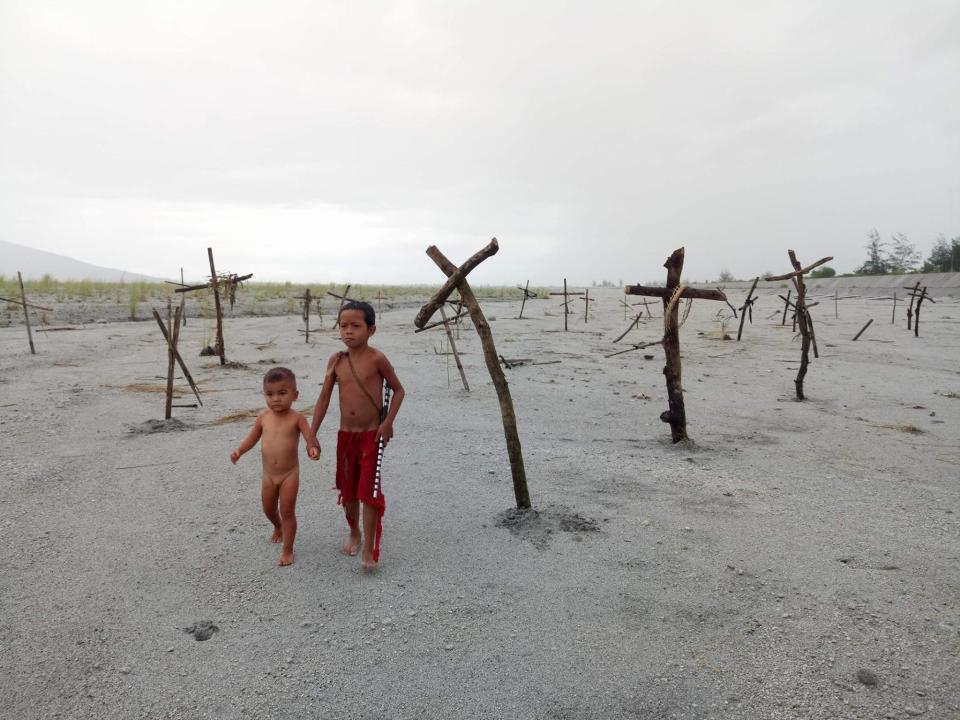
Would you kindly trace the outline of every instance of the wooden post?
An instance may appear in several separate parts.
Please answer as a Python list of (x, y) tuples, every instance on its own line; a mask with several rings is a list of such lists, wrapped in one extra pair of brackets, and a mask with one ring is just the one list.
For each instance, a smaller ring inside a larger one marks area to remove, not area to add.
[[(181, 301), (180, 305), (181, 309), (181, 322), (184, 328), (187, 324), (186, 308), (185, 304), (186, 296), (185, 294), (181, 294)], [(181, 287), (185, 287), (184, 278), (183, 268), (181, 266), (180, 270), (181, 274)]]
[(181, 306), (177, 307), (171, 325), (170, 310), (170, 304), (168, 301), (168, 324), (171, 328), (171, 333), (168, 342), (168, 368), (166, 392), (165, 413), (165, 419), (169, 420), (172, 416), (172, 406), (174, 374), (181, 316)]
[(863, 333), (872, 323), (873, 319), (871, 318), (861, 329), (853, 338), (852, 341), (857, 341), (858, 339)]
[(586, 324), (588, 321), (589, 301), (590, 303), (589, 292), (588, 287), (585, 291), (585, 295), (583, 299), (585, 300), (585, 306), (584, 323)]
[(563, 291), (564, 299), (564, 330), (567, 331), (568, 329), (568, 316), (570, 312), (568, 304), (567, 280), (568, 279), (564, 278), (564, 293)]
[(164, 324), (156, 308), (152, 308), (152, 313), (159, 326), (164, 338), (171, 349), (189, 385), (193, 391), (200, 405), (203, 405), (198, 388), (191, 375), (177, 348), (172, 343), (172, 338)]
[(907, 329), (910, 330), (912, 325), (913, 307), (915, 297), (920, 285), (918, 280), (913, 288), (905, 287), (911, 291), (910, 296), (910, 300), (907, 311)]
[(894, 324), (895, 322), (895, 316), (897, 301), (897, 294), (895, 290), (893, 298), (893, 307), (891, 323)]
[(443, 306), (441, 304), (439, 311), (443, 320), (443, 326), (446, 332), (448, 342), (461, 378), (465, 391), (471, 392), (466, 378), (464, 369), (451, 331), (449, 325)]
[(208, 256), (211, 275), (211, 284), (214, 294), (217, 325), (217, 349), (221, 366), (226, 365), (223, 331), (223, 319), (221, 301), (219, 291), (219, 284), (214, 263), (212, 248), (208, 248)]
[(809, 351), (812, 339), (812, 332), (808, 323), (809, 317), (805, 300), (805, 286), (802, 275), (834, 258), (826, 257), (804, 268), (800, 264), (796, 257), (794, 250), (791, 249), (787, 252), (795, 271), (779, 276), (767, 277), (766, 281), (775, 281), (792, 279), (797, 293), (794, 305), (795, 310), (794, 317), (795, 328), (798, 323), (801, 335), (801, 358), (800, 367), (795, 382), (796, 392), (798, 400), (804, 400), (803, 384), (809, 362)]
[[(449, 278), (458, 277), (457, 289), (472, 318), (482, 345), (486, 364), (497, 393), (513, 480), (515, 499), (518, 508), (526, 509), (531, 507), (515, 414), (508, 386), (500, 364), (489, 325), (466, 279), (463, 267), (458, 268), (449, 261), (438, 248), (432, 246), (427, 249), (427, 254)], [(418, 313), (415, 323), (419, 328), (427, 323), (431, 313), (425, 311), (431, 307), (438, 308), (446, 298), (443, 294), (446, 284)], [(485, 248), (473, 256), (468, 262), (476, 259), (474, 265), (498, 251), (498, 245), (495, 237)], [(447, 295), (454, 289), (449, 288)]]
[(522, 319), (526, 300), (529, 296), (529, 280), (527, 280), (524, 288), (523, 289), (523, 295), (521, 307), (519, 314), (518, 319)]
[(305, 343), (309, 344), (309, 331), (310, 333), (309, 324), (310, 315), (311, 293), (309, 286), (305, 290), (304, 303), (303, 318), (305, 322)]
[(679, 330), (678, 305), (681, 298), (718, 300), (726, 302), (727, 299), (723, 291), (715, 289), (697, 289), (685, 287), (679, 283), (683, 266), (685, 249), (681, 247), (673, 252), (664, 264), (667, 271), (667, 280), (666, 287), (627, 286), (625, 290), (626, 294), (661, 297), (664, 309), (664, 333), (662, 341), (666, 358), (666, 362), (663, 372), (666, 380), (669, 409), (659, 416), (662, 421), (670, 424), (673, 443), (687, 439), (685, 411), (681, 378), (682, 373), (679, 340)]
[(914, 329), (915, 337), (919, 336), (918, 332), (921, 303), (925, 300), (929, 300), (931, 302), (935, 302), (932, 298), (927, 295), (927, 286), (924, 286), (917, 300), (917, 302), (914, 320)]
[(785, 305), (783, 313), (782, 322), (782, 326), (784, 326), (787, 314), (789, 307), (791, 307), (790, 298), (793, 289), (788, 289), (788, 293), (785, 299)]
[(835, 319), (838, 319), (838, 291), (835, 287), (834, 301), (835, 299)]
[(759, 276), (757, 276), (753, 282), (743, 306), (740, 310), (741, 314), (737, 338), (738, 343), (741, 338), (745, 320), (749, 311), (751, 323), (752, 325), (752, 305), (755, 300), (751, 298), (759, 280)]
[(33, 342), (28, 310), (28, 304), (25, 295), (24, 287), (20, 270), (18, 273), (18, 280), (21, 296), (21, 302), (23, 307), (26, 327), (28, 335), (28, 340), (31, 354), (36, 354), (35, 348)]

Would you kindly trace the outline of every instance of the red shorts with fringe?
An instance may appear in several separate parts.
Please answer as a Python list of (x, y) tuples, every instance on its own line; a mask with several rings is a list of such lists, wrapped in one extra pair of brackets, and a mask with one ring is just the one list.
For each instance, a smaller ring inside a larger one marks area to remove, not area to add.
[(338, 431), (337, 451), (336, 488), (339, 493), (338, 504), (359, 501), (377, 509), (378, 515), (374, 554), (374, 560), (378, 561), (380, 541), (382, 531), (380, 520), (385, 512), (386, 503), (382, 488), (376, 486), (376, 474), (378, 447), (376, 430), (360, 432)]

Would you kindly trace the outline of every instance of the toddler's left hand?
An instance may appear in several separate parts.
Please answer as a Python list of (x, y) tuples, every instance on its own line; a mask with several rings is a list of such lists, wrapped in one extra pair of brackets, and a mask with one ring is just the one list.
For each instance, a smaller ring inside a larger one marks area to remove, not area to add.
[(307, 450), (308, 457), (312, 460), (318, 460), (320, 456), (321, 452), (319, 446), (310, 446)]

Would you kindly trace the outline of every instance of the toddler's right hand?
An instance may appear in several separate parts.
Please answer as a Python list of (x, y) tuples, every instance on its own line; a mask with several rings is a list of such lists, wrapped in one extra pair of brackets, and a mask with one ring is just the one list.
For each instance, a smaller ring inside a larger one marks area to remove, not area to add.
[(231, 463), (236, 464), (240, 457), (240, 453), (235, 449), (236, 450), (231, 451), (230, 455)]

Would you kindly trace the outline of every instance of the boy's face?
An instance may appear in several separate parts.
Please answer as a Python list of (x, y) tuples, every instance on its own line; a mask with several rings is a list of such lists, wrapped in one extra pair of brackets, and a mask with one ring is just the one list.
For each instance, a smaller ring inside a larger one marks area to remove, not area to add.
[(265, 401), (268, 408), (275, 412), (284, 412), (290, 409), (293, 403), (298, 397), (298, 392), (294, 383), (287, 379), (270, 382), (264, 382), (263, 387)]
[(340, 336), (343, 343), (349, 348), (358, 348), (366, 345), (370, 337), (375, 333), (376, 326), (367, 326), (363, 311), (355, 309), (347, 309), (340, 313)]

